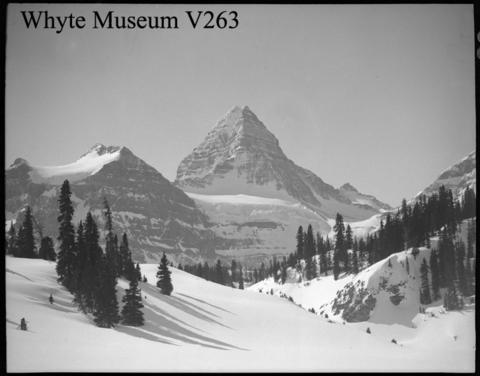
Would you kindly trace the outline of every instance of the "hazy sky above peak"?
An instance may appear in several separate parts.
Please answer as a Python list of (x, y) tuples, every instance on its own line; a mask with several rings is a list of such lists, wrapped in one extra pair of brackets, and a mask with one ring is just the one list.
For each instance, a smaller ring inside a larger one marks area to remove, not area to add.
[[(113, 5), (10, 4), (8, 8), (6, 58), (6, 166), (21, 156), (34, 165), (57, 165), (71, 163), (97, 142), (107, 145), (125, 145), (169, 179), (174, 181), (178, 165), (234, 105), (248, 106), (278, 139), (285, 154), (297, 164), (312, 171), (328, 183), (337, 187), (348, 181), (361, 192), (371, 194), (392, 205), (398, 205), (403, 197), (410, 198), (428, 185), (445, 169), (475, 149), (474, 44), (473, 6), (468, 4), (384, 5)], [(177, 15), (181, 24), (178, 30), (64, 30), (60, 35), (51, 30), (26, 29), (20, 10), (47, 10), (53, 16), (83, 15), (90, 21), (93, 10), (103, 11), (113, 10), (119, 15)], [(232, 30), (194, 30), (187, 24), (184, 10), (237, 10), (240, 27)]]

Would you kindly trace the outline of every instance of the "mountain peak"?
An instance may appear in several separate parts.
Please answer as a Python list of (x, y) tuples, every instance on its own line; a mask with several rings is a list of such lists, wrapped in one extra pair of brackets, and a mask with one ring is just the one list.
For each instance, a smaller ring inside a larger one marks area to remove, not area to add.
[(338, 189), (342, 190), (346, 190), (349, 191), (356, 192), (358, 193), (359, 191), (353, 186), (349, 183), (348, 182), (344, 184)]
[(27, 160), (26, 160), (22, 158), (16, 158), (14, 162), (7, 168), (9, 169), (13, 169), (19, 167), (21, 165), (29, 165)]
[(96, 143), (85, 153), (81, 155), (81, 158), (84, 157), (89, 154), (94, 153), (95, 153), (100, 156), (102, 155), (114, 153), (122, 149), (124, 147), (118, 146), (105, 146), (104, 144), (100, 143)]

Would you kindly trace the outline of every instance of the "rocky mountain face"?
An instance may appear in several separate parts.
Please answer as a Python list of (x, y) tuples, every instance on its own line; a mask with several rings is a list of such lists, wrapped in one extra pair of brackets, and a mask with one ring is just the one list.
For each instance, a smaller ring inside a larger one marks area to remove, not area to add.
[(465, 189), (468, 187), (476, 191), (476, 152), (474, 151), (457, 163), (440, 174), (439, 176), (435, 181), (422, 191), (417, 194), (418, 197), (420, 194), (430, 195), (435, 192), (438, 192), (439, 186), (444, 185), (447, 189), (451, 189), (455, 198), (461, 196)]
[(77, 161), (69, 165), (50, 167), (36, 167), (21, 159), (17, 159), (6, 171), (6, 220), (13, 219), (21, 215), (21, 210), (26, 204), (30, 205), (39, 228), (43, 234), (56, 238), (58, 231), (57, 217), (58, 213), (58, 194), (61, 183), (69, 178), (75, 211), (74, 222), (76, 223), (85, 218), (87, 211), (91, 211), (101, 230), (105, 221), (102, 214), (104, 196), (112, 208), (114, 228), (119, 235), (126, 231), (128, 236), (134, 259), (140, 261), (157, 260), (163, 251), (169, 253), (179, 261), (200, 260), (214, 256), (215, 244), (227, 247), (209, 228), (207, 217), (196, 207), (194, 201), (173, 185), (151, 166), (136, 156), (127, 147), (106, 147), (102, 145), (96, 145)]
[(312, 172), (297, 165), (284, 154), (277, 139), (247, 106), (242, 108), (235, 107), (210, 131), (204, 141), (179, 164), (175, 184), (187, 192), (212, 195), (241, 194), (272, 198), (278, 198), (298, 202), (326, 218), (334, 218), (337, 212), (341, 212), (347, 220), (363, 220), (379, 212), (379, 206), (389, 206), (378, 202), (367, 202), (349, 198), (350, 193), (346, 190), (339, 190), (326, 183)]
[(217, 253), (239, 259), (246, 263), (275, 255), (286, 255), (295, 249), (295, 234), (299, 225), (307, 226), (311, 223), (314, 230), (324, 235), (330, 232), (337, 212), (341, 213), (346, 221), (357, 221), (364, 220), (390, 207), (374, 197), (360, 193), (355, 188), (346, 185), (338, 190), (310, 171), (297, 165), (284, 154), (277, 139), (246, 105), (232, 108), (208, 134), (203, 142), (192, 151), (179, 165), (175, 184), (187, 193), (207, 215), (214, 224), (212, 228), (217, 235), (237, 241), (237, 246), (227, 249), (217, 249)]

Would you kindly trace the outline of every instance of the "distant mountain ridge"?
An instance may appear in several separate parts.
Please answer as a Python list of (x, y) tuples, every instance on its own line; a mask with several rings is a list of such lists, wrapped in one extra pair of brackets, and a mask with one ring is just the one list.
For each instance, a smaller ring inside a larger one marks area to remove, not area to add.
[(85, 218), (87, 211), (91, 211), (99, 224), (99, 230), (103, 229), (103, 197), (107, 198), (112, 209), (114, 228), (119, 235), (126, 231), (135, 261), (157, 260), (163, 250), (180, 260), (199, 260), (213, 255), (214, 242), (221, 243), (221, 239), (215, 237), (212, 231), (208, 229), (209, 223), (207, 218), (184, 192), (174, 186), (155, 169), (136, 156), (126, 147), (96, 145), (76, 161), (65, 166), (42, 167), (34, 166), (23, 159), (17, 159), (6, 171), (6, 219), (15, 219), (25, 205), (31, 205), (36, 220), (42, 227), (43, 233), (56, 238), (58, 225), (56, 218), (58, 214), (57, 198), (60, 185), (67, 178), (70, 182), (75, 212), (73, 219), (75, 223)]
[(447, 189), (451, 189), (454, 197), (459, 197), (464, 191), (468, 187), (476, 191), (476, 151), (473, 151), (452, 166), (443, 171), (436, 180), (423, 190), (417, 194), (417, 197), (422, 194), (426, 195), (430, 195), (438, 190), (441, 185), (444, 185)]

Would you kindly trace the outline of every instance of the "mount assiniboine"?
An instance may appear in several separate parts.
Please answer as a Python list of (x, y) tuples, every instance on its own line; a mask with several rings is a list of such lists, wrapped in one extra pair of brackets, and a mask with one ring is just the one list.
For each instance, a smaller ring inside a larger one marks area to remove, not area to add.
[(348, 183), (337, 189), (326, 183), (312, 172), (297, 165), (284, 154), (277, 139), (247, 106), (242, 108), (235, 107), (210, 131), (203, 142), (179, 164), (175, 184), (186, 192), (210, 218), (215, 224), (214, 229), (217, 235), (236, 240), (241, 246), (234, 249), (217, 250), (221, 255), (234, 256), (257, 257), (262, 254), (285, 254), (293, 250), (295, 243), (294, 235), (299, 225), (311, 223), (315, 231), (325, 234), (329, 232), (337, 212), (341, 212), (346, 221), (360, 221), (391, 208), (372, 196), (360, 193)]

